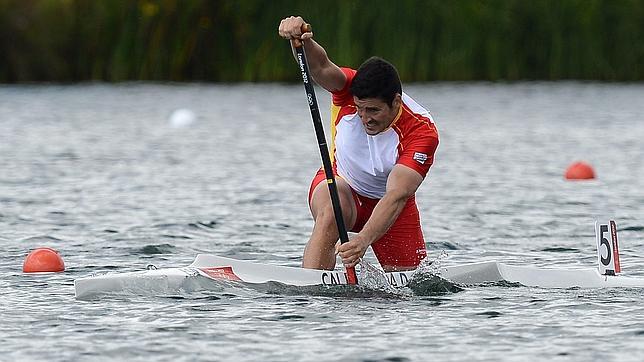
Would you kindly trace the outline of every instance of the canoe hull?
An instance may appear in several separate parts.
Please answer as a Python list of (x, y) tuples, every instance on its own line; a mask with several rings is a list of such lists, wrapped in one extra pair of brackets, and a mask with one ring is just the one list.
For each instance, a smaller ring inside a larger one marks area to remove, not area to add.
[[(348, 284), (346, 276), (342, 271), (326, 271), (262, 264), (228, 258), (207, 254), (199, 254), (188, 267), (160, 269), (121, 273), (111, 273), (81, 278), (74, 280), (76, 298), (85, 298), (100, 294), (127, 291), (133, 292), (142, 291), (149, 293), (162, 293), (180, 290), (192, 290), (199, 289), (198, 276), (210, 279), (257, 283), (277, 282), (293, 286), (340, 285)], [(452, 282), (464, 285), (472, 285), (505, 281), (530, 287), (551, 288), (592, 288), (621, 287), (644, 288), (644, 279), (621, 276), (610, 276), (600, 275), (596, 269), (551, 269), (526, 266), (515, 266), (491, 261), (443, 267), (438, 270), (441, 277)], [(415, 271), (385, 273), (388, 283), (395, 287), (406, 286), (413, 277)]]

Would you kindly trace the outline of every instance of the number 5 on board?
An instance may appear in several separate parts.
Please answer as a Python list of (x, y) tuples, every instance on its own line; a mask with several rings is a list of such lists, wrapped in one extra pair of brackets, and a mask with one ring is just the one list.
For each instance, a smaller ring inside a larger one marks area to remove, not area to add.
[(608, 224), (599, 224), (598, 220), (595, 223), (597, 246), (597, 250), (599, 269), (600, 274), (605, 275), (615, 275), (621, 272), (616, 225), (614, 221), (610, 220)]

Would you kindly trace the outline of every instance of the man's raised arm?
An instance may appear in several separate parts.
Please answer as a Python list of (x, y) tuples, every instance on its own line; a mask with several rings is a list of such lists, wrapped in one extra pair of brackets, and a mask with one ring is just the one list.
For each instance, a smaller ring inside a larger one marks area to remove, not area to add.
[(344, 86), (347, 78), (340, 68), (329, 59), (324, 48), (312, 39), (314, 33), (310, 32), (302, 32), (302, 27), (307, 23), (300, 17), (295, 17), (291, 16), (282, 20), (279, 26), (278, 32), (280, 36), (291, 41), (293, 47), (301, 45), (301, 41), (304, 41), (304, 45), (311, 74), (316, 83), (325, 89), (330, 92), (341, 90)]

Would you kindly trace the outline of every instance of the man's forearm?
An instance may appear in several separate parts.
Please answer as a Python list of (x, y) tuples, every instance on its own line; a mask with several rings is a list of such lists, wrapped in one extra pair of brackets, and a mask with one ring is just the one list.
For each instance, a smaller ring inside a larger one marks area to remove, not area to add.
[[(322, 70), (327, 66), (330, 61), (326, 52), (324, 48), (312, 39), (309, 39), (304, 42), (304, 46), (309, 67), (309, 70), (314, 80), (318, 82)], [(297, 63), (297, 56), (295, 50), (295, 46), (293, 41), (291, 41), (293, 55)]]

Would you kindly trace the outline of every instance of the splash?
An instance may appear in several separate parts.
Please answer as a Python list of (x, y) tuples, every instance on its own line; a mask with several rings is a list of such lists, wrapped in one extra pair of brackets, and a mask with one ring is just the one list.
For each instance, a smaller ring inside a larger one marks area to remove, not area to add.
[(441, 270), (440, 271), (441, 265), (443, 260), (447, 258), (450, 255), (443, 249), (436, 258), (432, 259), (429, 256), (422, 260), (415, 272), (413, 278), (418, 274), (430, 274), (440, 276)]
[(431, 296), (432, 295), (442, 295), (459, 292), (464, 290), (462, 287), (441, 277), (441, 262), (448, 257), (448, 254), (443, 250), (435, 259), (425, 258), (421, 263), (412, 277), (408, 285), (415, 295)]
[(389, 293), (398, 293), (398, 290), (392, 286), (390, 284), (383, 270), (380, 269), (371, 264), (367, 260), (361, 259), (360, 264), (359, 285), (366, 288), (371, 289), (383, 291)]

